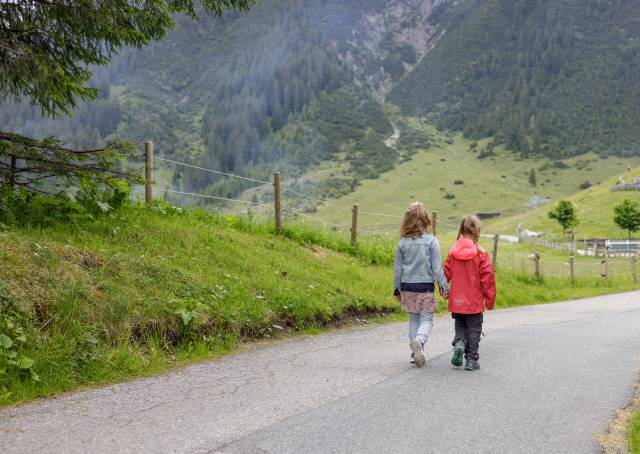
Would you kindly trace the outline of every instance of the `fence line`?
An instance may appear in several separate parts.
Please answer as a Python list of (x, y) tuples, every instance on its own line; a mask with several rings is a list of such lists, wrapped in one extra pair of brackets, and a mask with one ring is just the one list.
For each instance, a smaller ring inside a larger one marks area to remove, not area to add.
[(232, 177), (245, 180), (259, 183), (264, 184), (271, 184), (265, 181), (241, 176), (225, 172), (219, 171), (198, 166), (190, 164), (180, 162), (157, 156), (154, 156), (155, 159), (167, 162), (174, 164), (192, 168), (208, 172), (225, 176)]
[(157, 188), (160, 190), (166, 192), (173, 193), (190, 196), (226, 201), (241, 203), (247, 204), (255, 206), (266, 206), (270, 207), (270, 205), (268, 204), (261, 203), (243, 200), (220, 197), (188, 192), (174, 190), (166, 188)]
[[(199, 170), (216, 174), (245, 180), (263, 184), (271, 184), (270, 182), (242, 176), (230, 173), (206, 168), (157, 156), (154, 156), (154, 159)], [(281, 186), (282, 190), (332, 207), (346, 211), (351, 211), (351, 208), (340, 206), (319, 198), (297, 191), (285, 186)], [(365, 211), (360, 211), (361, 214), (366, 214), (376, 216), (400, 219), (403, 216)]]

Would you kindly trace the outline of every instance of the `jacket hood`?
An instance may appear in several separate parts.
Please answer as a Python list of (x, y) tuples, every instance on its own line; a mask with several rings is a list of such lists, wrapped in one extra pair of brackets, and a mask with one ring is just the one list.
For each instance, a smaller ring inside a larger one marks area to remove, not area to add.
[(478, 246), (473, 240), (465, 238), (459, 238), (450, 251), (450, 254), (455, 258), (459, 260), (470, 260), (478, 255)]

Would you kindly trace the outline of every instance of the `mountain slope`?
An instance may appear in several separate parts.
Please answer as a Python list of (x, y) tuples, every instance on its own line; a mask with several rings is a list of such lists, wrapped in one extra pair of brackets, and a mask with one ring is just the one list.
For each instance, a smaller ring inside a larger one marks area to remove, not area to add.
[[(79, 146), (115, 136), (136, 142), (152, 138), (159, 154), (205, 167), (265, 179), (274, 167), (295, 174), (313, 164), (346, 152), (353, 162), (349, 174), (353, 181), (373, 175), (394, 164), (398, 156), (382, 143), (393, 131), (383, 112), (380, 99), (390, 85), (414, 65), (425, 50), (435, 29), (427, 22), (434, 0), (284, 0), (266, 0), (256, 4), (248, 14), (230, 14), (223, 20), (207, 17), (195, 22), (185, 17), (176, 17), (178, 27), (163, 40), (139, 52), (127, 51), (109, 67), (98, 69), (94, 83), (109, 90), (100, 102), (115, 106), (103, 115), (93, 102), (83, 106), (70, 122), (38, 124), (33, 111), (25, 106), (3, 105), (0, 117), (20, 132), (38, 135), (55, 132)], [(179, 169), (167, 183), (180, 189), (219, 195), (236, 194), (245, 187), (209, 174)], [(370, 158), (377, 165), (361, 165)]]
[(464, 0), (443, 6), (435, 16), (446, 32), (437, 45), (404, 80), (393, 89), (389, 100), (401, 106), (405, 112), (431, 118), (443, 127), (463, 131), (470, 138), (490, 137), (525, 156), (543, 154), (554, 158), (571, 156), (591, 151), (601, 154), (637, 155), (640, 132), (634, 121), (640, 114), (640, 80), (637, 76), (640, 69), (640, 3), (632, 0), (603, 1), (599, 0)]
[[(577, 208), (579, 223), (575, 230), (579, 238), (600, 238), (627, 239), (627, 232), (616, 225), (613, 220), (614, 213), (613, 208), (621, 203), (624, 199), (628, 199), (640, 202), (640, 193), (632, 191), (612, 192), (608, 188), (617, 184), (621, 178), (625, 181), (629, 182), (636, 178), (640, 178), (640, 167), (630, 171), (626, 172), (588, 189), (577, 193), (566, 199), (573, 202)], [(491, 223), (489, 227), (492, 231), (513, 234), (518, 226), (525, 229), (551, 234), (562, 235), (562, 229), (557, 222), (548, 218), (548, 213), (553, 205), (549, 205), (538, 208), (527, 213), (510, 218), (497, 220)]]
[[(416, 153), (411, 160), (400, 164), (390, 171), (382, 174), (378, 179), (364, 181), (350, 194), (330, 200), (331, 205), (320, 205), (315, 215), (329, 222), (348, 225), (350, 218), (348, 211), (337, 207), (349, 208), (352, 204), (359, 203), (361, 211), (396, 215), (397, 219), (381, 216), (361, 214), (359, 218), (359, 227), (364, 230), (397, 233), (401, 214), (411, 201), (423, 201), (430, 210), (438, 210), (442, 233), (455, 230), (462, 215), (481, 212), (502, 212), (505, 218), (526, 211), (537, 198), (544, 200), (555, 200), (575, 194), (583, 183), (596, 184), (624, 171), (628, 166), (640, 166), (640, 157), (599, 159), (594, 153), (558, 161), (541, 157), (522, 159), (500, 147), (496, 147), (493, 155), (478, 159), (489, 140), (485, 139), (475, 143), (456, 135), (450, 139), (440, 137), (432, 146), (425, 147)], [(536, 175), (536, 186), (529, 183), (532, 169)]]

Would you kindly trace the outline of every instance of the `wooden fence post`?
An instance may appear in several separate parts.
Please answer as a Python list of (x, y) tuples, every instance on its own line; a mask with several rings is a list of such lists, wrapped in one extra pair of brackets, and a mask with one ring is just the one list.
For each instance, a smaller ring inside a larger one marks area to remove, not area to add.
[(152, 192), (153, 178), (153, 141), (144, 141), (145, 153), (145, 198), (146, 204), (149, 208), (152, 204), (153, 198)]
[(569, 260), (570, 276), (572, 286), (573, 285), (575, 285), (575, 258), (574, 254), (571, 254)]
[(604, 248), (604, 258), (602, 262), (604, 266), (604, 271), (602, 275), (604, 279), (605, 284), (609, 285), (609, 247), (607, 244)]
[(280, 233), (282, 228), (281, 213), (281, 193), (280, 172), (274, 172), (274, 198), (275, 220), (275, 233), (278, 234)]
[(432, 216), (432, 225), (433, 235), (436, 236), (437, 234), (437, 223), (438, 213), (437, 211), (433, 211)]
[(537, 279), (540, 279), (541, 278), (540, 259), (541, 257), (539, 253), (535, 252), (534, 254), (535, 270), (535, 275)]
[(495, 234), (494, 237), (493, 247), (492, 256), (492, 263), (494, 268), (496, 267), (498, 251), (499, 238), (499, 234)]
[(352, 208), (352, 215), (351, 236), (351, 245), (354, 246), (356, 245), (357, 237), (357, 232), (358, 210), (358, 204), (354, 204)]
[(631, 261), (632, 275), (632, 279), (633, 283), (637, 283), (638, 281), (637, 268), (638, 256), (640, 252), (638, 249), (634, 255), (632, 255)]

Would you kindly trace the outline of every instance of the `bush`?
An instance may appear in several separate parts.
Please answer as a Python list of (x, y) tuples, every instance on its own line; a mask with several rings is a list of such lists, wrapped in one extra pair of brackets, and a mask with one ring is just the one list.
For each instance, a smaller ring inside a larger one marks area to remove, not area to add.
[(454, 181), (454, 184), (457, 185), (462, 185), (465, 183), (463, 182), (465, 181), (458, 179)]
[(444, 198), (448, 200), (456, 199), (455, 198), (455, 194), (453, 192), (447, 191), (444, 197)]
[(579, 187), (581, 190), (585, 190), (591, 187), (593, 185), (588, 181), (590, 180), (585, 180), (584, 182), (579, 185)]
[(129, 186), (125, 181), (113, 188), (100, 189), (95, 181), (86, 180), (81, 182), (75, 196), (71, 196), (62, 191), (54, 195), (45, 195), (19, 189), (14, 191), (9, 189), (0, 192), (0, 221), (7, 223), (22, 225), (30, 224), (42, 226), (48, 226), (57, 221), (70, 222), (76, 222), (93, 219), (105, 213), (119, 209), (129, 203)]

